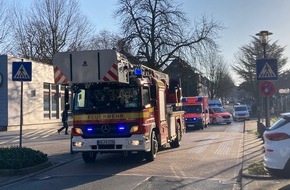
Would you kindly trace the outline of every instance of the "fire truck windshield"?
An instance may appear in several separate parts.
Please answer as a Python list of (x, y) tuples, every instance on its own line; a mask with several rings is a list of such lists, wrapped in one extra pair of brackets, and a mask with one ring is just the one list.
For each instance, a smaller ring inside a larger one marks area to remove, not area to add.
[(105, 86), (105, 87), (85, 89), (79, 89), (75, 95), (74, 110), (76, 112), (80, 111), (84, 111), (88, 112), (97, 110), (99, 112), (110, 111), (114, 111), (118, 112), (124, 110), (132, 110), (141, 109), (141, 98), (139, 89), (135, 87), (127, 87)]

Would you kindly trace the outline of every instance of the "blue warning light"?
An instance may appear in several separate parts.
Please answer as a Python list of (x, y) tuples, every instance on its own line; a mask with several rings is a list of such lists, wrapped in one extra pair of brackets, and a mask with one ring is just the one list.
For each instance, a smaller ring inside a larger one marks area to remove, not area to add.
[(120, 132), (124, 132), (126, 129), (126, 125), (120, 124), (117, 126), (117, 131)]
[(92, 127), (88, 127), (87, 126), (86, 131), (90, 133), (93, 132), (93, 128)]
[(142, 76), (143, 72), (142, 69), (138, 68), (135, 68), (134, 71), (134, 75), (138, 76)]

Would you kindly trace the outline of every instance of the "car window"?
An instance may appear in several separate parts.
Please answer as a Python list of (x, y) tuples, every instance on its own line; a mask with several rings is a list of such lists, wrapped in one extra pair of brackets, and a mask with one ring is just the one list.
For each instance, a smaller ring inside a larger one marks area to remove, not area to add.
[(274, 130), (279, 128), (289, 123), (290, 122), (290, 118), (285, 116), (284, 116), (277, 121), (271, 126), (270, 125), (269, 130)]
[(247, 107), (243, 106), (238, 106), (240, 107), (235, 107), (234, 110), (237, 111), (248, 111)]
[(223, 108), (221, 107), (215, 107), (211, 109), (213, 110), (213, 111), (217, 113), (223, 113), (227, 111)]

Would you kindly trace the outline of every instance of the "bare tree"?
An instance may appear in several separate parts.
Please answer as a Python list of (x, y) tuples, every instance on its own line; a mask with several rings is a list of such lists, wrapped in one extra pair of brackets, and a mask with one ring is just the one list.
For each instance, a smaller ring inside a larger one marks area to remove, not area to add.
[[(264, 55), (262, 46), (259, 38), (255, 37), (253, 37), (251, 42), (248, 44), (241, 47), (239, 51), (236, 55), (236, 62), (233, 66), (233, 69), (242, 80), (243, 78), (243, 82), (241, 83), (239, 88), (244, 90), (249, 93), (250, 96), (254, 98), (258, 98), (258, 83), (256, 75), (256, 59), (261, 58), (263, 58)], [(285, 47), (282, 47), (277, 44), (277, 41), (273, 42), (275, 43), (270, 43), (269, 41), (266, 47), (266, 51), (267, 57), (272, 58), (277, 58), (278, 62), (278, 72), (281, 73), (283, 67), (287, 62), (287, 58), (283, 56), (283, 52), (285, 49)], [(252, 89), (257, 89), (255, 90)]]
[(166, 63), (170, 62), (175, 58), (185, 56), (189, 52), (194, 54), (202, 52), (204, 50), (218, 47), (214, 40), (217, 36), (217, 31), (222, 29), (221, 25), (217, 22), (210, 20), (203, 16), (199, 23), (195, 23), (194, 27), (190, 28), (189, 23), (184, 14), (180, 9), (180, 5), (176, 5), (172, 0), (119, 0), (118, 4), (119, 6), (115, 13), (116, 17), (120, 18), (123, 35), (125, 36), (124, 41), (130, 44), (135, 55), (146, 65), (156, 69), (161, 69), (165, 67)]
[(90, 49), (110, 49), (117, 48), (118, 50), (118, 44), (121, 39), (118, 35), (111, 32), (107, 30), (101, 30), (98, 34), (93, 37), (90, 44)]
[(91, 31), (93, 31), (91, 25), (86, 17), (80, 13), (80, 10), (78, 2), (74, 0), (35, 0), (30, 9), (26, 14), (20, 13), (18, 9), (14, 11), (15, 19), (15, 42), (17, 43), (17, 47), (16, 51), (21, 52), (22, 56), (38, 61), (50, 63), (54, 54), (60, 51), (72, 51), (82, 49), (87, 46), (87, 42), (90, 37)]
[(3, 53), (7, 53), (8, 50), (9, 52), (10, 47), (8, 43), (9, 37), (10, 32), (11, 34), (11, 21), (9, 15), (9, 9), (8, 4), (5, 3), (4, 0), (0, 0), (0, 36), (0, 54)]
[(228, 66), (221, 55), (217, 54), (217, 52), (210, 52), (205, 56), (204, 57), (203, 62), (204, 70), (206, 71), (205, 74), (208, 78), (210, 81), (210, 83), (208, 87), (208, 94), (210, 99), (220, 98), (224, 98), (228, 97), (232, 89), (235, 87), (234, 82), (229, 72)]

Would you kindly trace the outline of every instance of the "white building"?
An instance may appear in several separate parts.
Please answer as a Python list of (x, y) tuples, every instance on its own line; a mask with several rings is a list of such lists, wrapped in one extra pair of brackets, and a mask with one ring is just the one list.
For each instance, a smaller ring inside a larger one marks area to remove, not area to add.
[(44, 128), (53, 127), (58, 128), (61, 123), (61, 112), (64, 108), (64, 86), (56, 85), (54, 83), (54, 77), (53, 66), (30, 60), (17, 58), (9, 55), (0, 55), (0, 130), (20, 130), (21, 94), (21, 81), (12, 81), (12, 68), (13, 62), (32, 62), (32, 68), (31, 81), (23, 81), (23, 120), (22, 129), (35, 128)]

